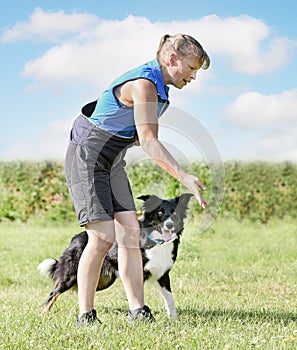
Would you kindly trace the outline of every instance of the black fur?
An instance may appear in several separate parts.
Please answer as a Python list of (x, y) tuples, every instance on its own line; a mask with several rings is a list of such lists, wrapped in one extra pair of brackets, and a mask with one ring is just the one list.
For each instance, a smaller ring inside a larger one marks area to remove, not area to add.
[[(176, 259), (181, 235), (184, 228), (184, 221), (191, 194), (182, 194), (181, 196), (169, 199), (162, 199), (156, 196), (145, 195), (138, 198), (144, 201), (143, 210), (143, 217), (139, 220), (141, 232), (140, 237), (140, 244), (143, 264), (144, 280), (153, 279), (158, 283), (160, 292), (163, 297), (167, 311), (170, 317), (175, 318), (176, 316), (171, 290), (169, 273)], [(66, 248), (59, 260), (53, 259), (47, 259), (39, 265), (41, 272), (50, 275), (54, 281), (55, 285), (44, 306), (43, 310), (48, 311), (58, 297), (58, 296), (76, 285), (78, 264), (83, 251), (88, 241), (86, 230), (73, 237), (68, 248)], [(99, 281), (97, 291), (105, 289), (112, 285), (118, 277), (118, 254), (117, 243), (115, 242), (107, 254), (103, 263)], [(164, 259), (164, 253), (160, 251), (166, 249), (166, 254)], [(163, 259), (158, 258), (163, 255)]]

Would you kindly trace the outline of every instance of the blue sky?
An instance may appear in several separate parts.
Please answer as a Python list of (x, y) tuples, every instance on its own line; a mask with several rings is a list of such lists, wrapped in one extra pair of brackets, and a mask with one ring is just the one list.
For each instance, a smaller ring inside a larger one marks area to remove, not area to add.
[[(273, 2), (268, 0), (192, 1), (170, 2), (153, 0), (148, 2), (134, 1), (76, 1), (62, 0), (56, 1), (12, 0), (7, 3), (1, 3), (0, 31), (1, 78), (1, 117), (0, 160), (23, 159), (63, 159), (70, 125), (83, 104), (96, 98), (111, 81), (126, 70), (154, 58), (161, 35), (183, 32), (194, 36), (204, 47), (211, 57), (212, 64), (210, 70), (198, 72), (196, 81), (181, 90), (171, 89), (171, 105), (189, 113), (202, 123), (214, 140), (223, 159), (291, 161), (297, 161), (297, 52), (296, 1)], [(169, 138), (165, 141), (181, 149), (183, 154), (191, 153), (184, 142), (179, 144)]]

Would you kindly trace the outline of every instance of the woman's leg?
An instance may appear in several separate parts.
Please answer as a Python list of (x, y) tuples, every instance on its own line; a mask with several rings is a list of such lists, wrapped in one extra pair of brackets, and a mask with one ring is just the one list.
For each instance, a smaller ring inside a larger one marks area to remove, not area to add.
[(140, 230), (138, 220), (135, 212), (129, 211), (124, 212), (119, 212), (115, 213), (115, 224), (116, 238), (118, 245), (118, 258), (119, 274), (124, 286), (130, 310), (135, 310), (144, 306), (143, 277), (143, 268), (139, 242), (140, 236)]
[(88, 243), (82, 254), (78, 267), (77, 279), (78, 291), (78, 295), (80, 315), (81, 315), (94, 309), (94, 300), (100, 274), (102, 263), (106, 254), (114, 242), (115, 236), (115, 230), (113, 221), (90, 223), (86, 225), (86, 230), (88, 234)]

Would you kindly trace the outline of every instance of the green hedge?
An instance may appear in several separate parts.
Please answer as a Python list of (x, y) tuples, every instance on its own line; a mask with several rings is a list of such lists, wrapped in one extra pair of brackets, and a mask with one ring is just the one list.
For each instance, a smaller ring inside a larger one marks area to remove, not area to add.
[(56, 220), (65, 219), (73, 217), (71, 202), (66, 186), (63, 165), (57, 162), (2, 162), (0, 165), (0, 191), (1, 195), (0, 208), (0, 221), (7, 219), (12, 221), (17, 220), (25, 221), (34, 215), (47, 215), (49, 219)]
[[(228, 162), (224, 164), (225, 172), (224, 201), (219, 214), (223, 216), (231, 216), (241, 220), (245, 218), (255, 221), (266, 222), (272, 217), (283, 218), (287, 216), (297, 217), (297, 193), (296, 189), (297, 165), (290, 163), (254, 163)], [(20, 162), (0, 162), (0, 221), (9, 220), (13, 221), (17, 220), (26, 221), (33, 216), (40, 216), (52, 221), (71, 220), (76, 219), (66, 185), (63, 164), (59, 162)], [(141, 194), (154, 193), (170, 197), (185, 191), (179, 183), (159, 168), (149, 163), (128, 167), (128, 172), (135, 198)], [(203, 183), (210, 188), (208, 167), (204, 164), (194, 163), (186, 167), (188, 171), (197, 174)], [(201, 212), (199, 206), (195, 205), (196, 212)], [(209, 193), (205, 192), (206, 199)]]

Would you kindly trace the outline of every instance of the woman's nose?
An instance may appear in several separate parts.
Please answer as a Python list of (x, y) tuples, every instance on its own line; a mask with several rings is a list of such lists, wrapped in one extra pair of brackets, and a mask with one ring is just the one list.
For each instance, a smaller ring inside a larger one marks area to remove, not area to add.
[(196, 72), (192, 72), (191, 75), (191, 79), (194, 80), (196, 79), (196, 73), (198, 72), (194, 71)]

